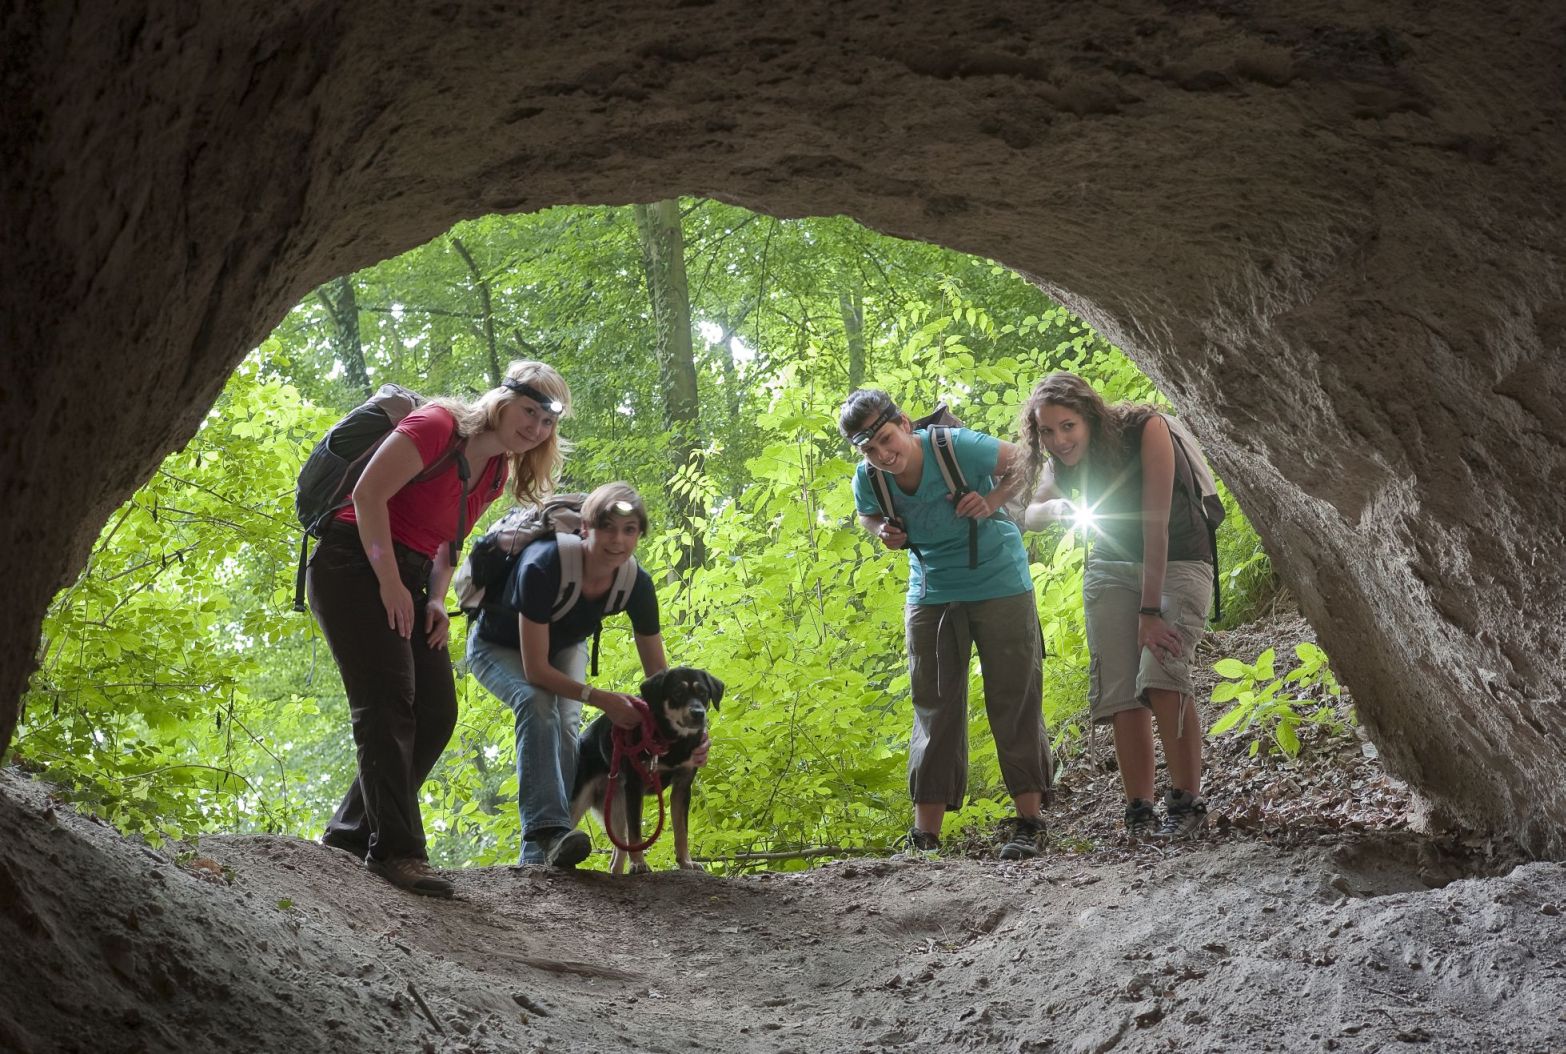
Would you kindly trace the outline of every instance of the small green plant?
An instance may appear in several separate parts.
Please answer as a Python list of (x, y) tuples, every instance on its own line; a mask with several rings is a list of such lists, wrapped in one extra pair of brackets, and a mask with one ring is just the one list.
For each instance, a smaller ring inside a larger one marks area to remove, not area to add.
[(1330, 668), (1326, 654), (1317, 646), (1305, 641), (1294, 648), (1299, 665), (1279, 678), (1275, 669), (1275, 649), (1267, 648), (1250, 664), (1228, 657), (1216, 663), (1213, 670), (1226, 679), (1213, 690), (1213, 702), (1233, 702), (1234, 706), (1216, 721), (1209, 734), (1215, 737), (1234, 729), (1253, 732), (1250, 753), (1256, 755), (1268, 737), (1290, 758), (1297, 756), (1301, 748), (1297, 728), (1304, 720), (1327, 726), (1337, 733), (1344, 726), (1329, 701), (1341, 695), (1341, 688)]

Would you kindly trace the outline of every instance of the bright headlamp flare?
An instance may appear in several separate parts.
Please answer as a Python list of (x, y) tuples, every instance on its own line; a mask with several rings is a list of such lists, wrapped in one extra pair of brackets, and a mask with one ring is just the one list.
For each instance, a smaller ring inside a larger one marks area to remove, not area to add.
[(610, 504), (609, 508), (611, 513), (622, 516), (627, 516), (632, 515), (635, 511), (635, 507), (631, 502), (624, 500), (618, 500)]
[(1091, 535), (1096, 529), (1096, 522), (1097, 518), (1092, 507), (1072, 503), (1072, 530)]

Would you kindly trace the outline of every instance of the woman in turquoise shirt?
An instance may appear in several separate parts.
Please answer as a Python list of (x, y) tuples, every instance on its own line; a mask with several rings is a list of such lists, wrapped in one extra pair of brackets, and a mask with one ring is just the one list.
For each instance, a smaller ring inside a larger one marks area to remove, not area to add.
[[(936, 851), (945, 812), (963, 805), (967, 774), (967, 686), (972, 650), (978, 648), (987, 708), (1003, 779), (1018, 811), (999, 854), (1003, 860), (1036, 857), (1044, 845), (1045, 823), (1041, 809), (1048, 785), (1049, 758), (1042, 713), (1042, 643), (1027, 559), (1016, 524), (996, 513), (1020, 486), (1021, 456), (1016, 446), (962, 427), (943, 431), (964, 480), (978, 481), (974, 489), (954, 494), (941, 470), (930, 429), (918, 429), (883, 390), (859, 390), (848, 397), (839, 416), (840, 429), (863, 456), (853, 482), (855, 499), (862, 526), (888, 548), (910, 550), (909, 588), (905, 619), (914, 718), (909, 757), (909, 783), (915, 816), (907, 841), (912, 851)], [(884, 508), (877, 489), (894, 507)]]

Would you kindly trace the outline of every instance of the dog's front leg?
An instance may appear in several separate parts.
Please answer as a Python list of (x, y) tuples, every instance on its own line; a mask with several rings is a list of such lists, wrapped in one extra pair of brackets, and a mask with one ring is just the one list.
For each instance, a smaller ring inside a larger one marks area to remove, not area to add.
[[(639, 780), (635, 786), (627, 786), (627, 797), (625, 814), (629, 835), (626, 840), (627, 844), (639, 844), (642, 840), (641, 831), (642, 810), (644, 789)], [(644, 852), (637, 850), (630, 852), (630, 874), (647, 874), (651, 870), (646, 862)]]
[(688, 825), (693, 783), (695, 776), (694, 769), (678, 769), (672, 777), (669, 803), (674, 840), (675, 856), (678, 868), (701, 871), (702, 867), (691, 859), (689, 848)]
[[(617, 876), (624, 873), (628, 856), (626, 852), (619, 847), (620, 844), (632, 844), (626, 833), (627, 827), (627, 802), (633, 798), (633, 789), (626, 784), (632, 782), (628, 779), (622, 779), (614, 789), (614, 801), (605, 798), (605, 815), (611, 822), (605, 826), (611, 837), (612, 851), (610, 865), (610, 873)], [(639, 798), (639, 790), (634, 793)]]

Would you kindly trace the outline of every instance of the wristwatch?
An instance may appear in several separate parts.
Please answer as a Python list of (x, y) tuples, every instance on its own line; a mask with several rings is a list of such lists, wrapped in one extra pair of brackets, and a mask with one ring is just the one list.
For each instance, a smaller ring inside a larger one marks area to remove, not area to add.
[(579, 701), (585, 704), (590, 702), (590, 696), (594, 686), (585, 683), (579, 696)]

